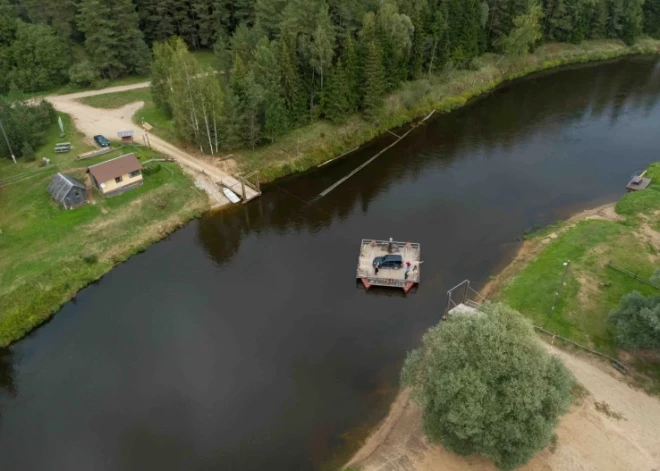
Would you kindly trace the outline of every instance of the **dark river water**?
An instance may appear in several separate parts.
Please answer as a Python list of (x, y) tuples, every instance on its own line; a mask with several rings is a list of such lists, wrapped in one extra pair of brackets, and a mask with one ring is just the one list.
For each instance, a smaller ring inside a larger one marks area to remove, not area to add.
[[(119, 267), (83, 291), (47, 324), (0, 356), (0, 470), (314, 470), (339, 464), (357, 437), (383, 417), (398, 388), (398, 372), (407, 351), (417, 346), (424, 331), (441, 319), (447, 289), (468, 277), (478, 286), (509, 262), (526, 227), (547, 225), (580, 209), (616, 200), (633, 172), (660, 158), (660, 63), (651, 58), (639, 58), (539, 75), (511, 84), (459, 111), (431, 120), (336, 190), (312, 204), (305, 203), (394, 139), (386, 136), (333, 166), (271, 187), (260, 200), (197, 220)], [(421, 242), (424, 263), (420, 290), (405, 297), (396, 292), (357, 290), (354, 277), (361, 238), (390, 238)]]

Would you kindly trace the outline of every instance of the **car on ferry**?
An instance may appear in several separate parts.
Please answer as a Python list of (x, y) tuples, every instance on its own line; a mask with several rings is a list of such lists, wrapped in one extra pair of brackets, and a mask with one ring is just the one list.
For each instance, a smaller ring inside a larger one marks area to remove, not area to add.
[(383, 256), (374, 258), (373, 263), (373, 268), (384, 269), (393, 269), (398, 270), (403, 267), (403, 260), (401, 255), (387, 255)]

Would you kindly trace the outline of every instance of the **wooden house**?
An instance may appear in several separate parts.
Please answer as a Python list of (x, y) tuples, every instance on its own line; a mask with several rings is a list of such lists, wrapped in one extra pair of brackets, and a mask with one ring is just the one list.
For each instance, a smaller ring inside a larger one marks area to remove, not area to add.
[(87, 171), (90, 175), (93, 184), (97, 187), (101, 194), (107, 197), (116, 196), (130, 190), (143, 185), (142, 167), (135, 155), (131, 153), (99, 164), (88, 167)]
[(86, 188), (83, 183), (71, 176), (60, 173), (58, 173), (53, 178), (47, 189), (52, 198), (60, 204), (66, 209), (70, 209), (81, 205), (87, 202)]

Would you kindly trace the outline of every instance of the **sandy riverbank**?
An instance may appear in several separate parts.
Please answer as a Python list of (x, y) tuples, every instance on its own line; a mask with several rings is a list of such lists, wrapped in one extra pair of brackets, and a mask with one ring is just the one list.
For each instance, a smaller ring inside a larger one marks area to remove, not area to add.
[[(660, 400), (630, 387), (616, 371), (607, 365), (585, 357), (580, 357), (549, 347), (562, 360), (589, 393), (580, 399), (560, 421), (557, 431), (557, 442), (537, 454), (534, 459), (519, 469), (525, 471), (552, 471), (587, 470), (609, 471), (634, 470), (652, 470), (660, 468)], [(422, 433), (421, 410), (409, 400), (407, 391), (402, 391), (396, 399), (387, 418), (346, 466), (365, 471), (465, 471), (488, 471), (496, 469), (488, 459), (480, 456), (460, 457), (446, 450), (442, 446), (430, 444)]]

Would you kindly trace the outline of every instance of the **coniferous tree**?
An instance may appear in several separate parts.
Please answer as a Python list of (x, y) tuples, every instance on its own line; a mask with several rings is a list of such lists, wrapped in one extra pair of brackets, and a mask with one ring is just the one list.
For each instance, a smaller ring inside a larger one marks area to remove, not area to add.
[(85, 34), (85, 48), (89, 57), (104, 77), (113, 78), (127, 73), (143, 72), (150, 61), (150, 54), (143, 40), (142, 32), (138, 28), (139, 17), (131, 0), (82, 0), (79, 7), (79, 13), (77, 17), (78, 28)]
[(349, 90), (348, 83), (346, 79), (346, 72), (340, 58), (335, 66), (322, 95), (322, 106), (326, 118), (335, 123), (340, 123), (344, 121), (351, 111), (351, 107), (348, 100)]
[(360, 63), (353, 34), (349, 32), (346, 36), (343, 44), (342, 61), (347, 87), (347, 101), (349, 109), (352, 112), (358, 109), (360, 101), (360, 80), (361, 74)]
[(643, 13), (644, 17), (644, 32), (650, 36), (656, 38), (660, 38), (660, 0), (646, 0), (644, 4), (644, 9)]
[(628, 45), (632, 45), (635, 41), (642, 33), (644, 20), (643, 15), (643, 6), (644, 0), (627, 0), (624, 6), (622, 25), (621, 37)]
[(283, 16), (283, 12), (287, 4), (288, 0), (257, 0), (255, 6), (255, 26), (261, 33), (266, 35), (270, 40), (278, 37)]
[(278, 136), (284, 133), (289, 127), (289, 123), (288, 114), (282, 90), (282, 74), (278, 58), (278, 45), (275, 41), (269, 42), (267, 38), (263, 37), (259, 42), (255, 50), (253, 67), (254, 73), (257, 83), (261, 86), (264, 91), (264, 100), (265, 104), (264, 115), (264, 130), (266, 137), (272, 141)]
[(382, 51), (386, 81), (386, 90), (392, 90), (397, 87), (399, 83), (405, 79), (407, 75), (408, 58), (412, 45), (412, 37), (414, 28), (409, 17), (399, 13), (397, 4), (392, 0), (385, 0), (380, 4), (376, 18), (378, 38)]
[(382, 50), (376, 29), (376, 21), (375, 16), (371, 11), (365, 15), (362, 29), (360, 32), (360, 51), (364, 59), (362, 79), (363, 88), (362, 107), (368, 115), (374, 115), (381, 105), (383, 96), (385, 91), (385, 74), (383, 65)]
[(282, 75), (282, 87), (284, 99), (290, 120), (293, 125), (300, 125), (305, 121), (306, 115), (306, 104), (305, 95), (298, 70), (298, 56), (296, 52), (296, 40), (295, 35), (287, 30), (285, 30), (279, 40), (279, 56)]

